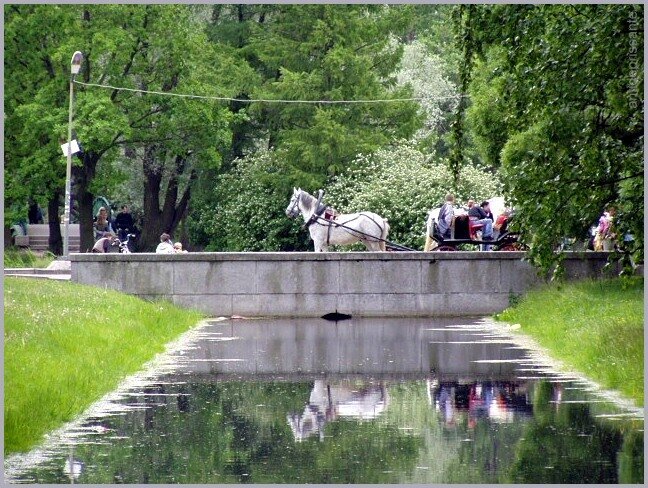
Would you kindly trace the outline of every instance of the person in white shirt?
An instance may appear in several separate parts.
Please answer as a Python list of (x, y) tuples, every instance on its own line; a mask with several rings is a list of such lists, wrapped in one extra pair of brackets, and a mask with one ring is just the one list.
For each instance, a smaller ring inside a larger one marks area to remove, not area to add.
[(188, 251), (183, 249), (182, 244), (179, 240), (178, 242), (177, 242), (173, 245), (175, 253), (188, 253)]
[(116, 242), (116, 235), (111, 232), (104, 232), (100, 238), (96, 241), (91, 251), (93, 253), (106, 253), (111, 252), (111, 248)]
[(175, 253), (174, 245), (171, 239), (169, 234), (163, 233), (160, 237), (160, 243), (157, 247), (155, 252), (163, 254), (171, 254)]

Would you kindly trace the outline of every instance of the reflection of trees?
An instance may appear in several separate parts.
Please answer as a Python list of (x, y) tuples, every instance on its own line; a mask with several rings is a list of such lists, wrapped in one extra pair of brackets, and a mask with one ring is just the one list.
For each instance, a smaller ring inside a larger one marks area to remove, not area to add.
[[(115, 416), (106, 420), (114, 433), (128, 433), (128, 438), (111, 440), (109, 446), (81, 445), (77, 448), (78, 455), (89, 467), (78, 481), (82, 483), (202, 483), (393, 483), (399, 470), (412, 470), (420, 444), (419, 440), (381, 422), (363, 422), (347, 421), (342, 418), (330, 425), (330, 435), (322, 443), (315, 440), (296, 443), (286, 419), (286, 413), (303, 407), (312, 390), (312, 384), (224, 382), (213, 384), (190, 384), (151, 391), (153, 397), (145, 401), (153, 405), (148, 411), (134, 411), (125, 416)], [(44, 475), (38, 482), (66, 482), (61, 471)]]
[(625, 434), (622, 447), (618, 457), (619, 461), (619, 483), (643, 483), (644, 479), (644, 440), (643, 433), (633, 430)]
[[(536, 387), (533, 406), (534, 416), (516, 450), (516, 458), (511, 470), (508, 482), (517, 483), (618, 483), (617, 455), (623, 442), (623, 435), (621, 431), (608, 423), (595, 421), (590, 411), (590, 405), (582, 403), (555, 403), (559, 397), (561, 385), (541, 381)], [(629, 478), (643, 481), (643, 461), (632, 466)]]
[[(643, 482), (643, 438), (640, 432), (623, 433), (618, 424), (593, 419), (591, 406), (560, 402), (558, 385), (544, 382), (532, 387), (523, 383), (489, 382), (438, 383), (421, 381), (389, 382), (389, 396), (376, 385), (347, 384), (347, 400), (358, 409), (356, 417), (337, 414), (336, 420), (326, 424), (326, 435), (321, 442), (316, 434), (297, 443), (286, 418), (287, 412), (303, 412), (306, 400), (317, 405), (326, 384), (298, 383), (230, 381), (211, 384), (186, 384), (151, 388), (151, 398), (133, 397), (128, 401), (150, 405), (149, 411), (139, 410), (98, 420), (107, 432), (92, 438), (108, 445), (78, 445), (73, 455), (87, 466), (77, 481), (81, 483), (298, 483), (442, 483)], [(62, 457), (59, 469), (31, 473), (38, 483), (65, 483)], [(454, 424), (448, 428), (442, 409), (436, 410), (443, 385), (454, 405)], [(507, 423), (507, 414), (487, 408), (499, 395), (520, 422)], [(359, 407), (363, 398), (376, 408), (372, 413)], [(344, 399), (343, 389), (330, 397)], [(388, 409), (379, 406), (388, 399)], [(354, 405), (352, 393), (358, 396)]]

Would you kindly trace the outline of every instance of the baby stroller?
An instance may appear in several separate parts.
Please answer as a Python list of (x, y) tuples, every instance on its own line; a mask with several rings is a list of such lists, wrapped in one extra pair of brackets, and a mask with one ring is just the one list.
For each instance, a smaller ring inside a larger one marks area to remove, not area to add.
[(123, 253), (127, 254), (132, 253), (132, 252), (129, 246), (131, 239), (135, 237), (135, 234), (130, 233), (126, 235), (126, 239), (124, 240), (120, 240), (119, 238), (115, 238), (115, 241), (114, 241), (117, 246), (118, 250), (119, 253)]

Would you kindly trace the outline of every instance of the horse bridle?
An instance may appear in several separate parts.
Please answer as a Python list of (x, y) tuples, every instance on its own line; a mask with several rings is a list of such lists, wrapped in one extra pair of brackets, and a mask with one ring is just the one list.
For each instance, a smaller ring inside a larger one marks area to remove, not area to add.
[(298, 215), (298, 207), (300, 198), (302, 193), (298, 193), (292, 205), (289, 209), (288, 212), (290, 216), (294, 218)]

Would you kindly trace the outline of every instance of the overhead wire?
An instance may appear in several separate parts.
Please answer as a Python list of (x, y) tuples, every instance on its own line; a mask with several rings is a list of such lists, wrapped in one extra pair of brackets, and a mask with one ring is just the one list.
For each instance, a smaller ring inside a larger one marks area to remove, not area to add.
[(382, 99), (348, 100), (300, 100), (278, 99), (246, 99), (230, 97), (223, 97), (204, 95), (185, 94), (121, 87), (109, 85), (82, 82), (74, 80), (75, 84), (91, 87), (95, 87), (115, 90), (166, 96), (172, 96), (184, 98), (239, 102), (252, 103), (256, 102), (267, 103), (281, 103), (292, 104), (296, 103), (317, 104), (343, 104), (366, 103), (378, 103), (401, 102), (431, 100), (458, 99), (466, 95), (460, 95), (441, 97), (418, 97), (404, 98)]

